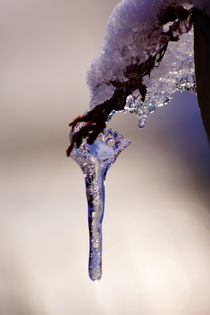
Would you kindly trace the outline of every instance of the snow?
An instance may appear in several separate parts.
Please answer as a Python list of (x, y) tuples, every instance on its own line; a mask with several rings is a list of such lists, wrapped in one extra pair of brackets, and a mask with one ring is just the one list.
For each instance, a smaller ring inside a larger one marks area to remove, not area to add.
[(104, 41), (102, 45), (101, 55), (94, 60), (93, 61), (87, 74), (87, 83), (90, 89), (91, 99), (90, 109), (102, 103), (108, 99), (113, 95), (115, 89), (110, 82), (112, 80), (118, 80), (122, 82), (127, 80), (124, 75), (126, 67), (135, 63), (140, 63), (145, 61), (150, 56), (155, 54), (161, 46), (161, 41), (160, 39), (163, 29), (159, 22), (158, 17), (161, 11), (170, 4), (185, 4), (187, 1), (161, 0), (123, 0), (116, 6), (108, 20), (106, 32)]

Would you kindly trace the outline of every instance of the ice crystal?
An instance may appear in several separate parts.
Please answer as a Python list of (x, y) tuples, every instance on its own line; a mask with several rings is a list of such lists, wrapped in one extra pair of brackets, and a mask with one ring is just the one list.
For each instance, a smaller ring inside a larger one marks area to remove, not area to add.
[(144, 78), (144, 83), (147, 87), (147, 94), (144, 102), (142, 102), (140, 93), (136, 91), (127, 98), (126, 105), (123, 112), (135, 113), (139, 118), (139, 127), (144, 128), (146, 118), (158, 108), (168, 104), (172, 100), (173, 96), (176, 91), (188, 91), (196, 93), (195, 73), (194, 64), (193, 37), (193, 29), (189, 33), (183, 34), (178, 42), (170, 42), (164, 57), (159, 66), (152, 71), (150, 76)]

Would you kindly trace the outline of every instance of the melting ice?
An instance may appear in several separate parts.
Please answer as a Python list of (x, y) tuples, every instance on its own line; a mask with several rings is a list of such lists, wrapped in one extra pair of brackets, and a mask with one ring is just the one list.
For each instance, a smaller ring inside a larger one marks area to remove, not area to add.
[[(115, 90), (110, 81), (118, 80), (124, 83), (127, 79), (124, 75), (126, 67), (135, 63), (139, 60), (143, 63), (149, 56), (153, 56), (160, 48), (162, 43), (160, 38), (164, 30), (163, 25), (159, 25), (158, 15), (162, 8), (172, 3), (183, 4), (186, 8), (190, 7), (189, 1), (173, 0), (149, 0), (145, 1), (135, 0), (123, 0), (114, 10), (108, 21), (106, 34), (102, 49), (101, 55), (93, 61), (87, 74), (87, 82), (89, 86), (91, 94), (91, 100), (90, 109), (97, 105), (102, 103), (109, 99), (113, 94)], [(104, 183), (107, 171), (114, 162), (121, 151), (122, 151), (129, 145), (130, 141), (123, 138), (123, 136), (113, 131), (105, 129), (98, 137), (92, 146), (84, 142), (79, 149), (74, 146), (71, 156), (80, 166), (84, 174), (86, 186), (86, 192), (88, 204), (88, 211), (90, 242), (89, 269), (89, 274), (92, 280), (97, 280), (101, 278), (102, 271), (101, 267), (102, 257), (102, 222), (104, 211)], [(144, 83), (147, 88), (147, 93), (145, 101), (143, 103), (138, 90), (128, 96), (124, 112), (133, 113), (139, 118), (139, 127), (145, 127), (145, 121), (149, 114), (154, 112), (157, 108), (168, 104), (176, 91), (187, 91), (196, 92), (193, 49), (193, 30), (187, 33), (180, 31), (181, 35), (178, 42), (170, 42), (162, 61), (158, 67), (154, 68), (150, 75), (144, 78)], [(110, 141), (114, 141), (114, 145), (110, 146)], [(114, 112), (112, 112), (109, 118), (113, 116)], [(185, 28), (184, 23), (181, 27)], [(76, 128), (80, 128), (79, 124)]]
[(107, 172), (110, 167), (115, 161), (118, 155), (130, 144), (130, 140), (124, 139), (122, 135), (114, 131), (105, 129), (98, 137), (96, 141), (91, 145), (84, 142), (80, 148), (74, 147), (71, 156), (80, 166), (84, 175), (86, 187), (86, 193), (88, 205), (89, 238), (90, 242), (89, 261), (89, 275), (92, 280), (100, 280), (102, 273), (102, 223), (104, 212), (104, 197), (105, 193), (104, 184)]

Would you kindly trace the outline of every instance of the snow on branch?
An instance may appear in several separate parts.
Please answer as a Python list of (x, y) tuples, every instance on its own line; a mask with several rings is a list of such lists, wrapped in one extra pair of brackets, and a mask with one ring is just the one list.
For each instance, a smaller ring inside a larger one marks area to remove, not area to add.
[[(193, 52), (193, 34), (191, 30), (193, 21), (193, 5), (188, 1), (158, 0), (122, 0), (108, 19), (106, 33), (100, 56), (93, 61), (87, 74), (87, 83), (90, 89), (91, 98), (90, 109), (85, 115), (77, 117), (70, 125), (72, 129), (72, 143), (66, 152), (69, 156), (75, 142), (78, 148), (85, 137), (88, 143), (92, 144), (105, 127), (107, 122), (116, 111), (125, 111), (135, 113), (139, 118), (139, 126), (144, 127), (146, 117), (158, 107), (168, 103), (176, 90), (184, 90), (195, 91), (195, 82)], [(74, 127), (82, 121), (79, 129), (75, 134)]]

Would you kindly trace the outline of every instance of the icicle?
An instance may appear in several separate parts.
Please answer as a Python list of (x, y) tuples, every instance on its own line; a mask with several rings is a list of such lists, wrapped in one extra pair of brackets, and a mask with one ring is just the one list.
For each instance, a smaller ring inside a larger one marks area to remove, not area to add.
[(105, 193), (104, 184), (107, 171), (109, 168), (115, 161), (117, 157), (131, 142), (129, 139), (124, 139), (122, 135), (114, 131), (105, 129), (104, 132), (99, 135), (95, 142), (91, 145), (83, 143), (80, 148), (73, 148), (71, 155), (74, 161), (78, 163), (82, 170), (85, 178), (87, 202), (88, 202), (88, 211), (89, 233), (90, 242), (89, 261), (89, 275), (92, 280), (99, 280), (102, 275), (102, 223), (104, 212), (104, 204), (105, 200), (104, 197)]

